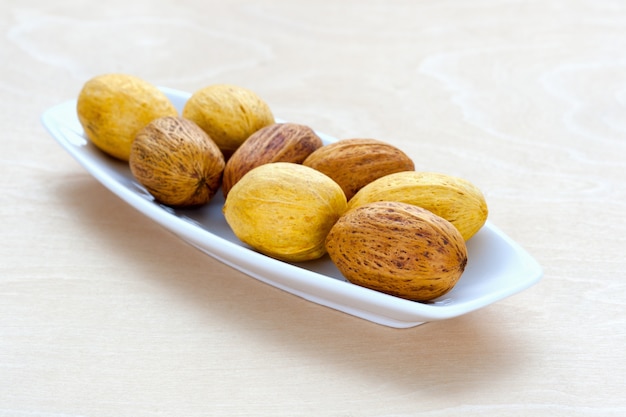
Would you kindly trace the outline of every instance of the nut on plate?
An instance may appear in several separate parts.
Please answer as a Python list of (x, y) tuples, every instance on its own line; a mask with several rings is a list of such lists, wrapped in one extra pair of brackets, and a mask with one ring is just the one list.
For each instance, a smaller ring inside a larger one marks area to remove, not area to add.
[(77, 115), (88, 139), (100, 150), (113, 157), (128, 162), (132, 143), (139, 130), (156, 118), (167, 116), (177, 116), (178, 112), (167, 96), (154, 85), (138, 77), (125, 74), (111, 73), (93, 77), (84, 84), (78, 96), (77, 103)]
[(225, 197), (232, 187), (251, 169), (263, 164), (277, 162), (284, 162), (301, 163), (314, 151), (323, 146), (321, 138), (308, 126), (292, 123), (275, 123), (259, 129), (247, 139), (243, 143), (228, 160), (225, 167), (222, 185), (222, 190)]
[(214, 84), (203, 88), (193, 93), (184, 106), (182, 116), (195, 122), (214, 140), (227, 160), (237, 148), (253, 133), (259, 129), (275, 122), (272, 112), (268, 104), (264, 101), (254, 92), (240, 86), (225, 84)]
[(307, 157), (302, 164), (313, 168), (329, 176), (339, 184), (346, 195), (347, 200), (350, 200), (359, 189), (376, 179), (385, 175), (397, 172), (414, 170), (414, 163), (405, 153), (396, 147), (379, 140), (362, 138), (340, 140), (320, 148)]
[(480, 189), (468, 180), (446, 174), (431, 172), (406, 171), (392, 174), (382, 177), (363, 187), (349, 202), (350, 209), (376, 201), (394, 201), (412, 204), (424, 208), (449, 221), (457, 228), (466, 241), (476, 234), (486, 222), (488, 215), (488, 207), (484, 196)]
[(213, 197), (219, 188), (225, 163), (223, 156), (219, 149), (206, 133), (193, 122), (179, 117), (164, 117), (153, 120), (139, 132), (132, 145), (129, 162), (132, 174), (160, 203), (175, 207), (189, 207), (203, 205)]
[(347, 203), (343, 191), (333, 180), (318, 171), (300, 164), (285, 162), (276, 162), (260, 165), (247, 172), (231, 189), (226, 198), (223, 210), (226, 221), (237, 238), (260, 252), (277, 259), (295, 262), (317, 259), (326, 253), (324, 243), (329, 230), (346, 209)]
[(410, 204), (384, 201), (367, 204), (348, 211), (337, 221), (328, 234), (325, 245), (330, 258), (347, 280), (354, 284), (413, 301), (428, 301), (443, 295), (454, 287), (464, 271), (467, 261), (467, 251), (464, 239), (451, 223), (427, 210)]

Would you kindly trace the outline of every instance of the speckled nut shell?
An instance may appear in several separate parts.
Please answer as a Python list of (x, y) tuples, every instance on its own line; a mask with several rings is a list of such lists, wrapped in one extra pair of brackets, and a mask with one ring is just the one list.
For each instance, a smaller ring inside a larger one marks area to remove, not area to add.
[(390, 202), (375, 202), (350, 210), (337, 221), (326, 237), (326, 248), (330, 258), (347, 280), (355, 284), (402, 298), (417, 301), (427, 301), (442, 296), (454, 287), (464, 271), (467, 261), (467, 251), (465, 242), (456, 228), (446, 220), (424, 209), (406, 203)]

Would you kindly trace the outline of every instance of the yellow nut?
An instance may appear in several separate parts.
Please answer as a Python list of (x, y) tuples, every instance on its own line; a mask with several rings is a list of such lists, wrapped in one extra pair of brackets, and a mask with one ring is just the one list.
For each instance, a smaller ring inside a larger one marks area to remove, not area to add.
[(327, 233), (336, 221), (344, 212), (347, 205), (344, 193), (336, 183), (325, 175), (313, 169), (295, 163), (285, 162), (276, 162), (258, 166), (246, 173), (231, 189), (226, 198), (223, 210), (227, 222), (235, 235), (242, 241), (262, 253), (278, 259), (296, 262), (317, 259), (326, 253), (324, 244)]
[(488, 214), (488, 207), (483, 194), (480, 189), (470, 182), (464, 179), (440, 173), (407, 171), (387, 175), (372, 182), (361, 189), (349, 202), (349, 209), (358, 207), (376, 201), (393, 201), (411, 204), (424, 208), (449, 221), (458, 229), (465, 240), (469, 240), (485, 224)]
[(226, 159), (253, 133), (261, 128), (274, 123), (274, 117), (268, 104), (252, 91), (239, 86), (224, 84), (214, 84), (194, 92), (185, 105), (182, 115), (198, 124), (215, 142), (223, 153)]
[(77, 115), (88, 139), (98, 148), (111, 156), (124, 161), (128, 161), (133, 140), (139, 131), (150, 122), (158, 117), (171, 116), (177, 116), (178, 112), (164, 93), (148, 82), (134, 76), (123, 74), (103, 74), (95, 77), (87, 81), (80, 91), (77, 102)]

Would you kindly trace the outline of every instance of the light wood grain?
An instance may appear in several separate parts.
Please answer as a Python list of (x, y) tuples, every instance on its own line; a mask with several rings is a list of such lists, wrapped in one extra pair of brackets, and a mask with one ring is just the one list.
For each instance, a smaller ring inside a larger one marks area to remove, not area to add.
[[(601, 417), (626, 415), (626, 285), (624, 280), (626, 237), (626, 4), (619, 1), (321, 1), (311, 2), (123, 1), (6, 1), (0, 9), (0, 144), (0, 417), (285, 416), (534, 416)], [(227, 82), (249, 87), (267, 100), (278, 117), (308, 125), (339, 138), (370, 137), (388, 141), (408, 152), (419, 168), (468, 177), (486, 193), (492, 221), (533, 254), (546, 272), (539, 286), (463, 317), (404, 330), (382, 327), (310, 303), (257, 282), (198, 252), (134, 211), (92, 179), (45, 132), (37, 119), (46, 108), (74, 97), (88, 77), (114, 71), (131, 73), (160, 85), (191, 91), (212, 83)]]

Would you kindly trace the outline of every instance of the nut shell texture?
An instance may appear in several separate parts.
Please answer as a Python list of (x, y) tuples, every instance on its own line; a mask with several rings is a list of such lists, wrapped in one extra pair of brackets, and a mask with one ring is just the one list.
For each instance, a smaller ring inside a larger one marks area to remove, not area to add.
[(484, 196), (480, 189), (470, 182), (464, 179), (440, 173), (408, 171), (391, 174), (378, 179), (362, 188), (349, 202), (349, 208), (353, 208), (376, 201), (394, 201), (408, 203), (424, 208), (449, 221), (458, 229), (465, 240), (469, 240), (485, 223), (488, 216), (488, 207)]
[(414, 163), (406, 154), (399, 149), (385, 142), (374, 139), (353, 138), (355, 139), (344, 139), (325, 146), (315, 151), (302, 164), (318, 170), (329, 176), (341, 186), (348, 200), (362, 187), (376, 179), (389, 174), (397, 172), (414, 170)]
[(442, 296), (454, 287), (464, 271), (467, 261), (467, 251), (464, 240), (456, 228), (444, 219), (422, 208), (408, 204), (393, 202), (375, 202), (349, 211), (337, 221), (327, 236), (326, 247), (330, 258), (347, 280), (355, 284), (402, 298), (417, 301), (427, 301)]
[(347, 205), (345, 197), (340, 187), (324, 174), (299, 164), (284, 162), (277, 162), (258, 166), (247, 173), (233, 186), (226, 199), (223, 210), (227, 222), (236, 236), (242, 241), (262, 253), (278, 259), (296, 262), (317, 259), (326, 253), (324, 244), (327, 233), (340, 216), (345, 212)]
[(164, 117), (153, 121), (140, 131), (132, 145), (129, 163), (133, 175), (160, 203), (175, 207), (187, 207), (203, 205), (213, 197), (219, 188), (225, 163), (223, 156), (217, 146), (204, 131), (191, 121), (176, 117)]
[(250, 136), (235, 152), (227, 162), (225, 167), (222, 188), (225, 197), (234, 184), (240, 180), (251, 169), (263, 164), (277, 162), (284, 162), (301, 163), (314, 151), (323, 145), (321, 138), (308, 126), (291, 123), (278, 123), (261, 128)]
[(214, 84), (194, 92), (185, 105), (182, 115), (198, 124), (216, 143), (227, 160), (237, 148), (253, 133), (261, 128), (274, 123), (274, 117), (269, 106), (255, 93), (242, 87), (225, 84)]
[(138, 132), (150, 122), (157, 118), (167, 116), (178, 116), (177, 110), (164, 93), (155, 86), (144, 80), (137, 77), (125, 74), (103, 74), (89, 80), (83, 85), (77, 100), (77, 115), (88, 139), (99, 149), (111, 156), (124, 161), (128, 161), (132, 143)]

